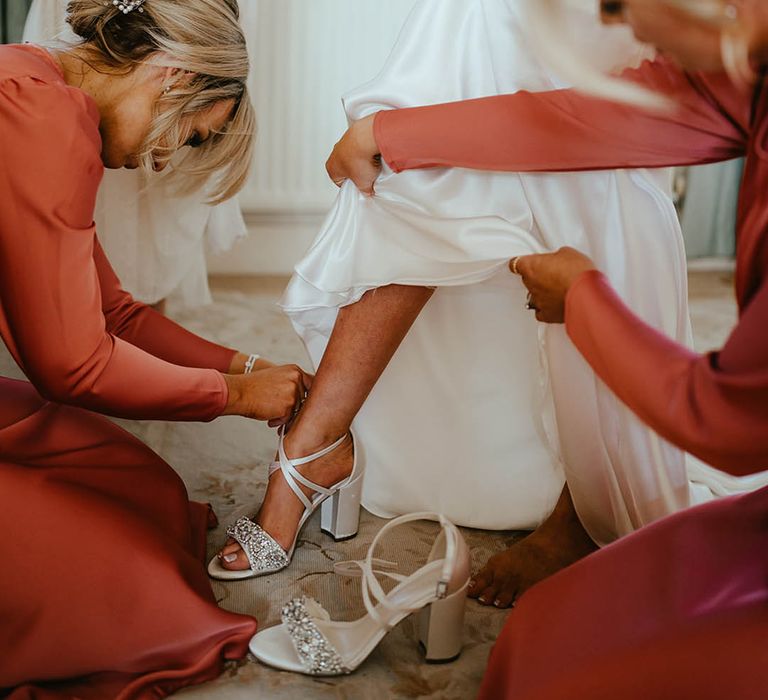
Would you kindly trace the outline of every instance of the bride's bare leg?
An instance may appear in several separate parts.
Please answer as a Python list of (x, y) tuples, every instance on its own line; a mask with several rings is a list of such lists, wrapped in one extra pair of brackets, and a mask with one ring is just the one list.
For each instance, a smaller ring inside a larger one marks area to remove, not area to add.
[[(357, 303), (341, 309), (309, 396), (286, 438), (285, 444), (287, 457), (299, 457), (311, 454), (332, 443), (348, 431), (352, 421), (420, 312), (433, 293), (430, 288), (392, 285), (369, 292)], [(304, 509), (278, 471), (270, 480), (265, 498), (256, 520), (284, 549), (290, 546)], [(350, 440), (328, 455), (301, 467), (299, 471), (312, 481), (323, 486), (330, 486), (337, 483), (351, 472), (353, 452)], [(237, 543), (229, 542), (221, 552), (223, 566), (232, 569), (248, 569), (248, 562)]]

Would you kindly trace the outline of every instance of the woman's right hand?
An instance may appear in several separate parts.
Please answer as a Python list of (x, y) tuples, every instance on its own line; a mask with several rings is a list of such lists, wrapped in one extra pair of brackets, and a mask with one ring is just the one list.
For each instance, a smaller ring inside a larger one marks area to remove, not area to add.
[(378, 146), (374, 137), (374, 127), (375, 113), (353, 123), (341, 139), (335, 146), (326, 164), (326, 169), (330, 178), (339, 187), (347, 180), (352, 180), (359, 190), (365, 194), (374, 195), (374, 183), (381, 172), (381, 159)]
[(223, 374), (229, 390), (229, 398), (227, 406), (222, 415), (239, 415), (258, 420), (268, 421), (270, 426), (274, 427), (288, 423), (299, 408), (311, 386), (313, 377), (296, 365), (281, 365), (254, 371), (248, 374), (235, 375)]

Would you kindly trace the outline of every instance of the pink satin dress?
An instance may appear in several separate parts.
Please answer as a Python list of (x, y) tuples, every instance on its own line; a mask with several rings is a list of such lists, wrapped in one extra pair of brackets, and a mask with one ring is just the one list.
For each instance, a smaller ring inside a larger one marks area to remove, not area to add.
[[(738, 91), (724, 75), (686, 74), (661, 59), (628, 73), (627, 78), (674, 96), (678, 106), (674, 113), (652, 114), (567, 91), (515, 94), (460, 103), (379, 113), (374, 124), (383, 157), (395, 169), (450, 166), (517, 171), (570, 170), (693, 164), (747, 156), (738, 214), (736, 293), (741, 317), (721, 351), (698, 355), (658, 334), (633, 315), (599, 272), (584, 273), (573, 285), (566, 299), (566, 328), (571, 339), (602, 380), (645, 421), (673, 443), (731, 474), (742, 475), (768, 469), (768, 94), (764, 70), (752, 95)], [(665, 518), (617, 542), (535, 586), (518, 601), (493, 651), (480, 695), (481, 699), (562, 700), (762, 699), (768, 697), (768, 488), (753, 493), (718, 501)]]
[(226, 659), (241, 659), (257, 624), (252, 618), (223, 611), (217, 606), (204, 567), (206, 528), (216, 521), (209, 507), (189, 502), (185, 486), (172, 468), (143, 444), (98, 414), (148, 419), (209, 421), (222, 413), (228, 398), (222, 372), (227, 370), (235, 351), (199, 339), (130, 297), (120, 286), (98, 243), (93, 223), (94, 198), (103, 172), (98, 108), (86, 94), (67, 85), (55, 61), (40, 47), (0, 46), (0, 335), (31, 383), (0, 378), (0, 617), (0, 695), (16, 700), (78, 698), (98, 700), (164, 697), (179, 688), (216, 677)]

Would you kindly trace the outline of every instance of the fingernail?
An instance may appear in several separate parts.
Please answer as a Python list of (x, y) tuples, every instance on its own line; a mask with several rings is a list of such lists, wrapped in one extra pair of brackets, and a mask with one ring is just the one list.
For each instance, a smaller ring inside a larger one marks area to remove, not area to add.
[(496, 599), (493, 604), (494, 606), (498, 608), (501, 607), (501, 601), (498, 599)]
[(237, 558), (237, 554), (235, 553), (231, 553), (233, 554), (224, 555), (223, 558), (225, 562), (230, 563), (234, 562)]
[(478, 598), (479, 601), (484, 604), (487, 603), (487, 600), (483, 597), (482, 596)]
[(469, 588), (474, 588), (476, 585), (476, 580), (472, 579), (471, 579), (469, 583)]

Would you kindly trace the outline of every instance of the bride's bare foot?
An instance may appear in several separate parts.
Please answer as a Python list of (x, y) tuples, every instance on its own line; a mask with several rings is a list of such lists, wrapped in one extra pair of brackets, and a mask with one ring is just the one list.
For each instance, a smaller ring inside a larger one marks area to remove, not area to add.
[(538, 582), (577, 561), (597, 549), (579, 520), (566, 485), (553, 513), (538, 529), (505, 551), (490, 558), (483, 569), (476, 575), (470, 585), (469, 596), (477, 599), (481, 604), (507, 608), (525, 591)]
[[(279, 469), (270, 477), (264, 500), (255, 521), (286, 551), (291, 547), (295, 534), (304, 511), (303, 505), (289, 487)], [(337, 484), (350, 474), (353, 468), (354, 450), (352, 439), (348, 434), (345, 441), (332, 452), (309, 463), (298, 467), (297, 471), (311, 481), (319, 485), (328, 487)], [(250, 568), (248, 560), (238, 543), (229, 538), (219, 554), (219, 559), (223, 567), (230, 570), (244, 570)], [(326, 447), (328, 443), (319, 445), (304, 445), (297, 439), (292, 440), (290, 432), (286, 437), (285, 444), (286, 455), (290, 458), (298, 458), (302, 456), (316, 453)], [(309, 489), (301, 485), (303, 492), (311, 498), (313, 492)]]

